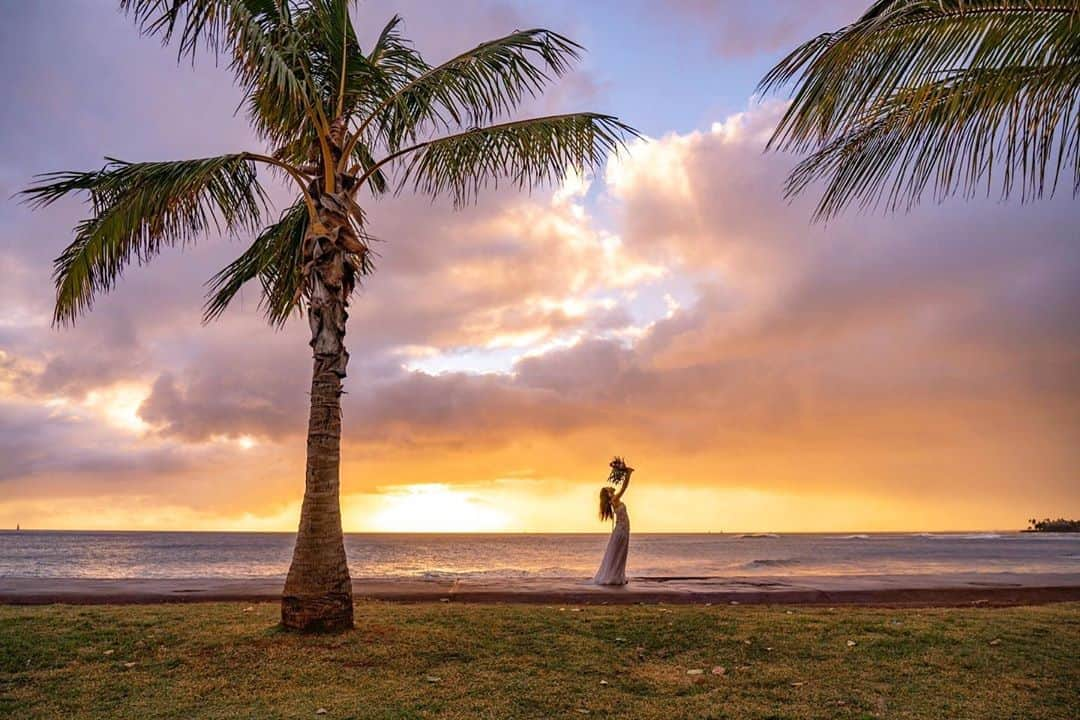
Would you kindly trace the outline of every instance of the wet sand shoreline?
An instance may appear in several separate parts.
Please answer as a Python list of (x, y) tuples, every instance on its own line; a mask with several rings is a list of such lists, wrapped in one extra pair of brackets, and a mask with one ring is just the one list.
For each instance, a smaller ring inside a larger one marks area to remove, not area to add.
[[(408, 602), (447, 602), (621, 604), (625, 603), (871, 605), (907, 606), (1012, 605), (1080, 601), (1080, 573), (969, 573), (961, 574), (913, 575), (698, 577), (633, 578), (628, 586), (616, 588), (596, 587), (584, 578), (464, 578), (460, 579), (358, 578), (353, 581), (356, 598)], [(75, 604), (130, 604), (229, 601), (274, 602), (279, 596), (284, 578), (193, 578), (177, 579), (135, 578), (113, 579), (0, 577), (0, 604), (34, 605), (58, 603)]]

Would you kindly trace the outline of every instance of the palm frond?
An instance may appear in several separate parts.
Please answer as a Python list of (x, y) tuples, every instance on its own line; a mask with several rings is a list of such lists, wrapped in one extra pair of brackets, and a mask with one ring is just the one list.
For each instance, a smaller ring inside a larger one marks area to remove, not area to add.
[[(789, 191), (803, 190), (811, 177), (839, 170), (818, 213), (827, 217), (856, 196), (864, 200), (881, 193), (883, 177), (908, 177), (903, 184), (908, 200), (922, 195), (924, 180), (933, 177), (936, 197), (958, 192), (966, 193), (987, 180), (985, 172), (994, 167), (987, 157), (970, 151), (981, 148), (989, 153), (994, 145), (987, 139), (1005, 131), (1017, 133), (1010, 141), (1020, 147), (1032, 147), (1039, 141), (1027, 136), (1036, 126), (1003, 125), (1002, 108), (1011, 107), (1016, 114), (1025, 102), (1063, 123), (1070, 119), (1073, 70), (1080, 62), (1080, 3), (1075, 0), (878, 0), (859, 20), (835, 32), (822, 35), (795, 49), (765, 76), (758, 89), (766, 93), (794, 83), (792, 101), (769, 142), (769, 148), (814, 153), (792, 176)], [(893, 136), (888, 165), (883, 157), (842, 163), (839, 156), (856, 159), (859, 149), (841, 150), (847, 141), (868, 149), (887, 135)], [(875, 169), (865, 191), (844, 187), (859, 181), (850, 173), (860, 166)], [(925, 152), (898, 151), (895, 141), (909, 135), (906, 147), (921, 146)], [(925, 131), (933, 136), (923, 143), (916, 137)], [(958, 172), (959, 162), (965, 161), (968, 172)], [(928, 163), (939, 169), (928, 174)], [(1005, 196), (1014, 185), (1004, 184)], [(914, 105), (930, 102), (928, 109)], [(1025, 198), (1040, 194), (1025, 191)]]
[[(301, 200), (283, 212), (278, 222), (266, 227), (244, 253), (210, 279), (203, 317), (204, 323), (211, 322), (222, 314), (245, 284), (257, 278), (261, 286), (260, 308), (271, 325), (280, 327), (297, 311), (301, 309), (308, 289), (305, 271), (304, 243), (309, 224), (309, 216)], [(352, 268), (356, 277), (369, 275), (374, 272), (372, 252), (360, 254), (347, 253), (346, 261)], [(372, 240), (360, 227), (353, 226), (366, 245)]]
[(560, 179), (568, 168), (586, 169), (599, 167), (607, 155), (621, 148), (627, 138), (637, 136), (636, 131), (611, 116), (593, 113), (576, 113), (523, 120), (473, 129), (416, 145), (389, 156), (378, 165), (407, 155), (398, 188), (411, 183), (416, 191), (433, 196), (450, 195), (457, 207), (472, 202), (483, 188), (497, 185), (504, 177), (520, 189), (529, 189), (546, 182)]
[(231, 232), (255, 232), (267, 205), (266, 193), (258, 182), (254, 163), (242, 153), (195, 160), (168, 162), (131, 163), (112, 159), (99, 171), (51, 173), (40, 177), (40, 182), (21, 193), (33, 207), (47, 206), (67, 195), (85, 193), (89, 198), (93, 215), (76, 226), (75, 239), (53, 263), (57, 293), (54, 322), (62, 324), (74, 321), (80, 313), (90, 308), (97, 294), (108, 292), (130, 262), (146, 263), (164, 247), (187, 244), (212, 229)]
[(306, 38), (297, 25), (297, 19), (312, 16), (312, 8), (295, 8), (293, 3), (276, 0), (121, 0), (121, 7), (132, 16), (144, 34), (160, 36), (166, 44), (176, 39), (179, 55), (193, 58), (199, 47), (231, 56), (230, 67), (244, 91), (249, 116), (260, 137), (283, 146), (302, 133), (315, 137), (318, 131), (325, 132), (328, 125), (322, 94), (311, 66), (313, 61)]
[(379, 195), (388, 191), (389, 185), (386, 177), (381, 168), (376, 167), (376, 161), (370, 149), (366, 143), (358, 143), (353, 150), (352, 158), (364, 177), (373, 195)]
[(122, 11), (132, 16), (143, 34), (160, 36), (164, 44), (171, 43), (179, 30), (178, 57), (193, 57), (200, 45), (215, 53), (221, 52), (227, 43), (231, 12), (241, 11), (247, 13), (254, 11), (257, 2), (220, 0), (120, 0), (120, 7)]
[(395, 14), (386, 24), (366, 57), (371, 64), (380, 69), (384, 76), (391, 79), (395, 88), (400, 87), (412, 80), (422, 71), (428, 67), (419, 54), (401, 33), (402, 17)]
[(983, 70), (1040, 65), (1056, 65), (1076, 60), (1080, 45), (1080, 3), (1057, 0), (880, 0), (858, 21), (834, 33), (819, 36), (794, 51), (769, 72), (758, 87), (766, 93), (795, 81), (797, 90), (772, 142), (783, 149), (803, 150), (807, 144), (831, 139), (871, 106), (903, 88), (938, 79), (945, 73), (960, 69)]
[(341, 116), (354, 101), (347, 97), (358, 90), (362, 91), (369, 80), (368, 64), (360, 48), (348, 10), (348, 0), (310, 0), (303, 10), (294, 12), (294, 23), (297, 31), (302, 38), (314, 84), (331, 117)]
[(564, 36), (545, 29), (532, 29), (516, 32), (473, 48), (435, 67), (428, 67), (417, 53), (410, 55), (404, 45), (397, 45), (397, 87), (361, 121), (358, 134), (371, 130), (374, 139), (382, 140), (392, 150), (430, 130), (483, 125), (509, 113), (526, 98), (538, 95), (552, 78), (563, 75), (579, 57), (581, 47)]
[[(235, 15), (231, 32), (233, 39), (233, 61), (231, 67), (241, 85), (245, 88), (249, 115), (256, 130), (262, 138), (277, 144), (287, 142), (301, 132), (316, 138), (328, 131), (327, 98), (311, 65), (315, 62), (302, 29), (293, 24), (292, 13), (282, 10), (258, 15)], [(289, 8), (289, 3), (274, 4), (281, 8)]]
[(257, 277), (262, 285), (261, 306), (271, 324), (282, 325), (291, 314), (303, 289), (303, 244), (309, 221), (308, 213), (303, 202), (297, 202), (283, 213), (278, 222), (266, 227), (243, 254), (211, 278), (207, 285), (209, 289), (204, 310), (204, 322), (210, 322), (221, 315), (244, 285)]
[(365, 54), (360, 47), (348, 10), (349, 0), (308, 0), (308, 6), (301, 12), (294, 12), (296, 26), (304, 38), (313, 75), (323, 97), (327, 99), (327, 107), (335, 107), (334, 116), (346, 118), (361, 115), (385, 101), (399, 88), (428, 66), (400, 33), (401, 18), (395, 15), (383, 28), (369, 53)]

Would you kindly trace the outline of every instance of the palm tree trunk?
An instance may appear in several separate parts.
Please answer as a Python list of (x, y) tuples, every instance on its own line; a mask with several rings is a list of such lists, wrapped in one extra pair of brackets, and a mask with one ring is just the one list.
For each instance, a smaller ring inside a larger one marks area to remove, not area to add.
[(282, 598), (282, 623), (287, 628), (305, 631), (333, 631), (351, 628), (353, 624), (352, 589), (344, 547), (339, 496), (340, 492), (341, 392), (349, 355), (343, 345), (347, 318), (344, 255), (329, 236), (311, 238), (313, 263), (310, 275), (310, 298), (308, 313), (314, 359), (307, 447), (306, 487), (294, 552)]

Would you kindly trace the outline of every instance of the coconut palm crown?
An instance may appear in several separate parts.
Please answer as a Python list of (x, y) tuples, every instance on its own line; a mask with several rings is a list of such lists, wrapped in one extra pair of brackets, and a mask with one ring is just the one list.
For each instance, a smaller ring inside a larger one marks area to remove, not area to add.
[(911, 208), (929, 192), (938, 201), (947, 197), (997, 193), (1004, 199), (1018, 193), (1021, 202), (1053, 195), (1061, 181), (1071, 184), (1074, 197), (1080, 190), (1080, 0), (877, 0), (858, 20), (834, 32), (824, 33), (795, 49), (767, 74), (758, 88), (765, 93), (793, 83), (792, 101), (770, 140), (769, 148), (810, 154), (794, 168), (785, 187), (789, 198), (821, 179), (825, 190), (816, 210), (817, 218), (829, 218), (855, 202), (862, 208), (882, 206), (888, 211)]
[[(294, 553), (282, 597), (282, 622), (288, 628), (329, 631), (353, 626), (351, 584), (343, 544), (339, 494), (342, 380), (349, 357), (344, 345), (349, 297), (373, 267), (362, 199), (406, 189), (434, 197), (447, 196), (458, 206), (473, 202), (480, 190), (503, 181), (525, 190), (562, 176), (569, 168), (593, 169), (635, 132), (612, 116), (585, 112), (518, 120), (509, 117), (524, 100), (538, 95), (579, 58), (580, 45), (545, 29), (520, 30), (470, 49), (439, 65), (430, 65), (401, 34), (401, 19), (393, 17), (366, 51), (358, 43), (347, 0), (121, 0), (121, 6), (144, 32), (176, 45), (182, 60), (205, 50), (226, 58), (244, 94), (243, 109), (267, 149), (192, 160), (132, 163), (109, 158), (100, 170), (46, 174), (23, 193), (33, 206), (46, 206), (69, 194), (85, 194), (91, 211), (74, 229), (74, 240), (55, 261), (55, 323), (70, 324), (115, 284), (128, 264), (145, 262), (167, 247), (183, 246), (214, 230), (252, 239), (244, 253), (210, 280), (205, 320), (217, 318), (246, 283), (256, 279), (261, 287), (261, 307), (271, 324), (280, 325), (297, 312), (308, 315), (314, 359), (307, 450), (306, 487)], [(295, 185), (297, 199), (276, 218), (270, 218), (267, 197), (259, 178), (259, 167), (280, 173)]]

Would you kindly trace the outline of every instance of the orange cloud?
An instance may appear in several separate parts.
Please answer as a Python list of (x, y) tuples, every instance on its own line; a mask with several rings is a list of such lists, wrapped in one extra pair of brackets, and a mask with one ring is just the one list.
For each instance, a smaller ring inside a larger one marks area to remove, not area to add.
[[(592, 503), (609, 454), (627, 453), (640, 470), (630, 500), (638, 530), (789, 530), (1010, 527), (1035, 514), (1080, 512), (1075, 470), (1080, 463), (1080, 264), (1075, 203), (1057, 202), (1022, 208), (980, 203), (921, 209), (907, 216), (846, 218), (827, 227), (808, 225), (808, 207), (779, 198), (788, 159), (761, 155), (761, 139), (778, 109), (764, 106), (700, 130), (637, 144), (601, 178), (570, 177), (562, 187), (528, 198), (502, 191), (463, 213), (406, 199), (379, 204), (371, 213), (374, 231), (383, 241), (379, 271), (354, 304), (349, 337), (352, 360), (345, 401), (344, 512), (349, 530), (599, 530)], [(301, 488), (309, 356), (302, 326), (276, 333), (263, 327), (250, 303), (210, 329), (198, 326), (198, 282), (237, 249), (210, 244), (168, 266), (148, 267), (71, 333), (53, 333), (37, 322), (4, 329), (0, 373), (0, 526), (292, 529)], [(33, 297), (20, 280), (17, 301)]]

